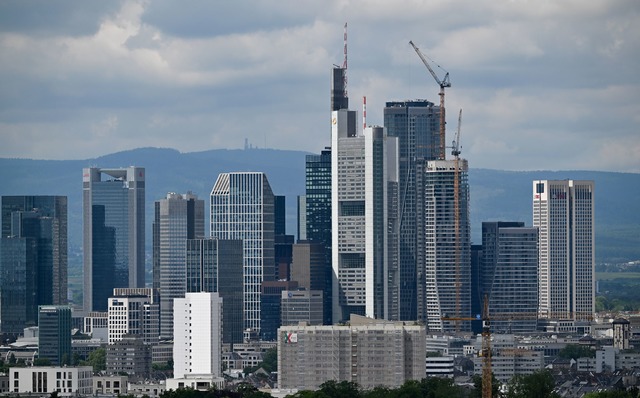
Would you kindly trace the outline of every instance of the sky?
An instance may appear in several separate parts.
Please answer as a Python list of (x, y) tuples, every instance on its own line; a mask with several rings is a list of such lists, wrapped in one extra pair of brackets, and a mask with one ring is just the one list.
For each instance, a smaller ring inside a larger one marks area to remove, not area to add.
[(412, 40), (431, 60), (440, 77), (448, 70), (452, 86), (446, 91), (447, 143), (451, 142), (456, 131), (458, 111), (462, 108), (461, 138), (462, 154), (472, 167), (511, 170), (596, 170), (640, 173), (640, 3), (636, 0), (351, 0), (155, 1), (5, 0), (0, 3), (0, 156), (42, 159), (88, 159), (115, 152), (142, 147), (174, 148), (182, 152), (244, 148), (245, 140), (254, 147), (318, 152), (330, 144), (330, 70), (343, 62), (343, 26), (348, 22), (348, 91), (351, 109), (361, 112), (363, 95), (367, 97), (367, 124), (383, 125), (384, 102), (423, 98), (438, 103), (439, 87), (408, 42)]

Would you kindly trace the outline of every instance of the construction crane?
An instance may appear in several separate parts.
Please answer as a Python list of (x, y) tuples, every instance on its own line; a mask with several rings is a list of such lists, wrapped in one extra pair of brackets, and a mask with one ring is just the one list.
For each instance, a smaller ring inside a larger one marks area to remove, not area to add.
[[(426, 57), (412, 41), (408, 41), (440, 87), (440, 115), (438, 159), (441, 160), (445, 160), (445, 125), (446, 121), (445, 114), (445, 88), (451, 87), (451, 84), (449, 80), (449, 74), (445, 69), (445, 75), (443, 79), (439, 78), (430, 65)], [(443, 69), (439, 65), (435, 65)]]
[[(460, 272), (460, 218), (460, 183), (459, 160), (459, 156), (461, 152), (460, 141), (460, 131), (461, 125), (462, 109), (460, 109), (458, 120), (457, 130), (455, 139), (452, 144), (452, 151), (451, 153), (454, 157), (454, 230), (455, 238), (454, 242), (455, 264), (455, 279), (456, 301), (456, 313), (460, 314), (461, 309), (460, 302), (461, 279)], [(460, 324), (456, 324), (457, 330)]]

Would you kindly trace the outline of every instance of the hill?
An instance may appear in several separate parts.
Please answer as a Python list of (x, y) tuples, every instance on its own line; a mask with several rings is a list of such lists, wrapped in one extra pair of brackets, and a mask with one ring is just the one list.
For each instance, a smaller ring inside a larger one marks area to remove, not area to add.
[[(67, 195), (69, 202), (69, 237), (70, 263), (81, 255), (82, 233), (82, 167), (110, 167), (141, 166), (146, 168), (146, 235), (147, 248), (151, 246), (151, 223), (153, 219), (153, 202), (166, 196), (167, 192), (193, 192), (208, 203), (209, 193), (219, 173), (234, 171), (262, 171), (266, 173), (275, 194), (287, 196), (287, 232), (294, 235), (296, 220), (296, 196), (305, 193), (305, 152), (268, 149), (227, 150), (222, 149), (188, 153), (181, 153), (172, 149), (142, 148), (107, 155), (93, 159), (60, 161), (0, 158), (0, 195)], [(532, 224), (531, 197), (532, 179), (593, 179), (596, 183), (596, 252), (597, 262), (640, 260), (640, 206), (636, 200), (640, 195), (640, 174), (586, 171), (536, 171), (520, 172), (479, 169), (471, 169), (470, 174), (472, 235), (474, 242), (480, 243), (481, 221), (501, 220), (524, 221), (527, 226)]]

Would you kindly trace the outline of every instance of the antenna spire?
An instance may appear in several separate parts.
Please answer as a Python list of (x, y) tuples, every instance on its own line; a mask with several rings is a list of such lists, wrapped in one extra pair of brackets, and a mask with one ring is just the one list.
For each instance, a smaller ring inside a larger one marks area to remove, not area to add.
[(344, 75), (344, 92), (345, 98), (347, 95), (347, 74), (346, 72), (348, 63), (347, 60), (347, 22), (345, 22), (344, 27), (344, 58), (342, 68), (345, 70)]

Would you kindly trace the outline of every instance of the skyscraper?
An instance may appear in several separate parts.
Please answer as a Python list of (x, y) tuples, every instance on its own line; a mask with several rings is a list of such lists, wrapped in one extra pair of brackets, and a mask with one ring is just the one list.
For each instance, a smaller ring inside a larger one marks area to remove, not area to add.
[(384, 124), (389, 136), (398, 138), (399, 156), (399, 190), (400, 194), (399, 203), (400, 213), (399, 226), (400, 240), (399, 263), (400, 274), (399, 307), (401, 320), (417, 320), (416, 272), (417, 268), (416, 255), (416, 236), (418, 229), (423, 229), (424, 225), (417, 224), (416, 209), (417, 200), (416, 195), (415, 175), (419, 162), (437, 159), (439, 152), (439, 121), (440, 107), (426, 100), (415, 100), (413, 101), (387, 102), (384, 111)]
[(543, 318), (565, 320), (591, 320), (595, 311), (594, 274), (595, 270), (594, 213), (594, 181), (564, 180), (534, 180), (533, 185), (533, 225), (539, 229), (539, 315)]
[(71, 308), (67, 306), (55, 306), (47, 305), (39, 307), (39, 313), (38, 350), (38, 357), (41, 359), (46, 359), (50, 360), (52, 365), (59, 366), (71, 364)]
[(220, 174), (211, 192), (211, 223), (210, 236), (220, 239), (243, 239), (244, 311), (244, 327), (253, 329), (256, 333), (260, 331), (260, 307), (261, 285), (264, 280), (275, 280), (274, 235), (275, 230), (274, 219), (274, 196), (265, 173), (259, 172), (235, 172)]
[(171, 339), (173, 335), (173, 299), (183, 297), (186, 290), (186, 271), (185, 267), (187, 239), (204, 238), (204, 200), (198, 199), (196, 194), (188, 193), (184, 195), (173, 193), (168, 193), (166, 198), (155, 202), (155, 216), (153, 226), (153, 287), (159, 290), (161, 298), (160, 305), (160, 337), (166, 339)]
[(24, 327), (38, 325), (38, 305), (58, 305), (67, 303), (67, 198), (60, 196), (2, 196), (2, 236), (0, 243), (0, 331), (7, 333), (20, 333)]
[(144, 287), (145, 281), (144, 271), (145, 267), (144, 245), (145, 241), (145, 168), (132, 167), (115, 169), (89, 168), (83, 169), (83, 239), (84, 261), (84, 311), (106, 311), (108, 299), (115, 287)]
[(488, 295), (490, 314), (492, 318), (491, 326), (494, 332), (519, 333), (532, 333), (536, 331), (537, 325), (538, 289), (538, 228), (524, 227), (524, 222), (482, 222), (482, 260), (479, 274), (481, 287), (481, 296)]
[(223, 343), (228, 344), (241, 343), (243, 338), (243, 240), (223, 240), (215, 238), (206, 238), (204, 239), (188, 239), (186, 247), (186, 292), (191, 293), (205, 292), (216, 293), (223, 299), (222, 321), (223, 325)]
[(357, 134), (354, 111), (341, 110), (332, 112), (332, 221), (333, 319), (335, 323), (348, 319), (351, 314), (365, 315), (373, 318), (388, 319), (397, 319), (398, 286), (399, 282), (397, 264), (398, 247), (397, 243), (398, 177), (397, 139), (386, 135), (383, 127), (368, 127), (361, 136)]
[[(429, 330), (442, 331), (469, 330), (469, 323), (463, 323), (457, 326), (455, 322), (442, 320), (442, 316), (457, 317), (469, 317), (471, 308), (471, 292), (469, 198), (467, 160), (460, 159), (456, 174), (456, 162), (452, 160), (444, 160), (428, 161), (418, 165), (418, 172), (416, 176), (417, 196), (417, 224), (425, 227), (418, 230), (417, 240), (418, 286), (418, 319), (424, 321)], [(456, 175), (459, 179), (458, 204), (455, 195)]]
[(176, 298), (174, 304), (174, 323), (175, 321), (173, 354), (174, 366), (174, 378), (179, 379), (189, 375), (211, 375), (219, 377), (222, 371), (221, 363), (222, 333), (221, 317), (223, 301), (216, 293), (198, 292), (200, 293), (186, 293), (184, 298)]

